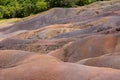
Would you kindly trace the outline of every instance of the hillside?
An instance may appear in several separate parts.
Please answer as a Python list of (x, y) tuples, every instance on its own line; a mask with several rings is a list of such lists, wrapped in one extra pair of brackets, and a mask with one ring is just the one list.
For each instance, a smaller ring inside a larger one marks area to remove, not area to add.
[(119, 64), (120, 58), (120, 0), (111, 0), (109, 1), (99, 1), (85, 6), (74, 8), (54, 8), (36, 15), (24, 18), (18, 19), (14, 19), (4, 20), (0, 22), (0, 80), (120, 80), (120, 62)]

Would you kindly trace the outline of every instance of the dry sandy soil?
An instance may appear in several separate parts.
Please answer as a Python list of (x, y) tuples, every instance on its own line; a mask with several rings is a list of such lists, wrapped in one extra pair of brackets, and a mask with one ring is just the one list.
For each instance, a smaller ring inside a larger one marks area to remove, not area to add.
[(2, 21), (0, 21), (0, 80), (120, 80), (120, 24), (120, 0), (113, 0), (107, 1), (96, 2), (86, 6), (75, 8), (55, 8), (34, 16), (21, 19)]

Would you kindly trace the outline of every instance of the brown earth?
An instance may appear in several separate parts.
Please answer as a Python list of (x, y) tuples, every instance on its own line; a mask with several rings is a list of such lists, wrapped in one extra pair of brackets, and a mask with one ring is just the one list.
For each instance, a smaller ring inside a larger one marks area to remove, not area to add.
[[(3, 60), (7, 62), (3, 63), (3, 62), (1, 63), (5, 66), (0, 67), (0, 80), (33, 80), (81, 80), (102, 80), (118, 80), (120, 79), (119, 75), (120, 71), (118, 70), (107, 68), (87, 67), (89, 66), (87, 66), (79, 65), (75, 63), (66, 63), (62, 62), (59, 60), (51, 56), (35, 54), (23, 52), (22, 54), (24, 55), (25, 53), (25, 56), (23, 56), (19, 57), (21, 51), (12, 51), (6, 52), (8, 51), (2, 51), (0, 54), (1, 55), (3, 56), (2, 59)], [(15, 59), (15, 58), (19, 60), (17, 60), (13, 61), (12, 58)], [(8, 66), (11, 62), (13, 66)], [(6, 66), (7, 64), (7, 68)]]
[(110, 1), (102, 1), (96, 2), (86, 6), (74, 8), (55, 8), (34, 16), (21, 19), (17, 22), (12, 25), (4, 25), (0, 23), (0, 74), (0, 80), (120, 80), (120, 65), (119, 61), (120, 55), (120, 0), (112, 0)]
[(120, 35), (118, 34), (114, 35), (116, 34), (112, 35), (113, 34), (109, 35), (95, 35), (80, 39), (76, 41), (68, 43), (68, 44), (61, 48), (56, 50), (49, 53), (48, 54), (52, 55), (59, 58), (59, 56), (62, 56), (62, 60), (65, 61), (70, 62), (74, 62), (78, 61), (82, 59), (94, 57), (100, 56), (106, 54), (117, 52), (120, 50), (119, 45), (120, 45), (119, 41), (120, 43), (119, 39), (120, 41)]
[(107, 67), (111, 68), (120, 69), (120, 62), (119, 64), (120, 58), (119, 59), (120, 55), (119, 53), (112, 53), (110, 54), (104, 55), (97, 57), (85, 59), (81, 60), (76, 63), (81, 64), (92, 66), (101, 67)]

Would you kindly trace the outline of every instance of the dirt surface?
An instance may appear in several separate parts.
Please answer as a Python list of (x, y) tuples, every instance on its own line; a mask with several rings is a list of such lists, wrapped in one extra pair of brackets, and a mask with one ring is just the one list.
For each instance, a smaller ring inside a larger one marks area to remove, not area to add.
[(45, 12), (33, 16), (18, 20), (17, 22), (13, 20), (4, 22), (0, 22), (0, 80), (120, 80), (120, 62), (119, 64), (120, 58), (120, 0), (112, 0), (110, 1), (101, 1), (90, 4), (82, 7), (72, 8), (54, 8)]

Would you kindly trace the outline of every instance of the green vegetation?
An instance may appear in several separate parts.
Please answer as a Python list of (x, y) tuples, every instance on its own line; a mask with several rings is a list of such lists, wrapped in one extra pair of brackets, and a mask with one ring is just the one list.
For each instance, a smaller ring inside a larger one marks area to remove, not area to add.
[(80, 0), (76, 3), (81, 6), (92, 3), (93, 2), (98, 1), (96, 0)]
[(91, 3), (97, 0), (0, 0), (0, 19), (5, 18), (12, 18), (17, 17), (19, 18), (29, 16), (29, 15), (44, 11), (50, 8), (55, 7), (73, 7), (77, 5), (79, 6), (83, 6), (83, 5)]
[(99, 0), (46, 0), (46, 2), (48, 2), (49, 7), (68, 7), (81, 6), (94, 2)]
[(21, 17), (25, 17), (30, 15), (33, 14), (46, 10), (47, 10), (47, 2), (46, 4), (45, 0), (0, 0), (0, 18), (10, 18), (19, 17), (17, 18)]
[(76, 5), (77, 0), (46, 0), (48, 3), (49, 7), (72, 7)]

